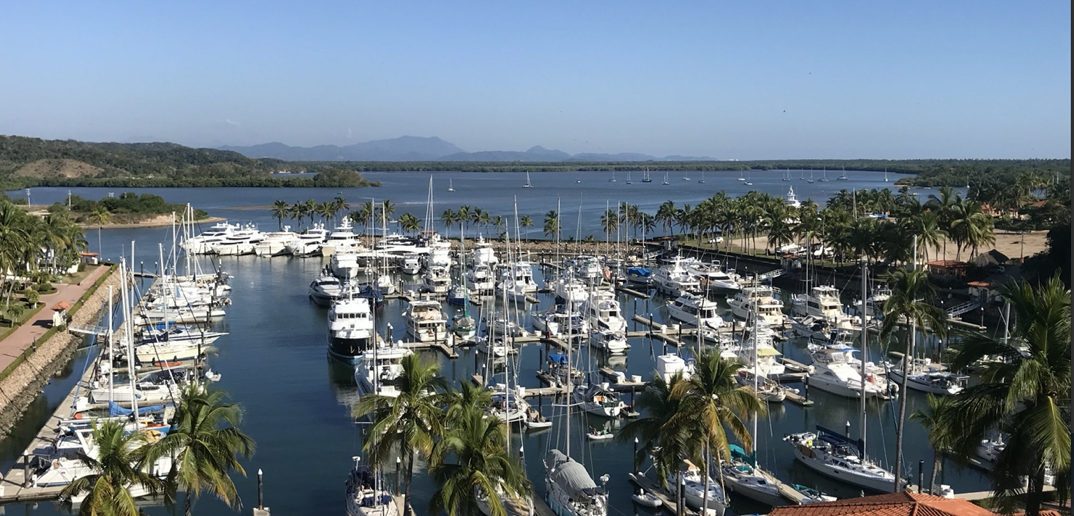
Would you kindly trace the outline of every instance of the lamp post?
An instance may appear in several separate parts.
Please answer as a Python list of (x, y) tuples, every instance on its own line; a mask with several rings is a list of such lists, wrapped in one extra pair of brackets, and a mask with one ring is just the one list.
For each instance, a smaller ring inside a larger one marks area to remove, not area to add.
[(638, 473), (638, 465), (637, 452), (639, 441), (638, 437), (635, 437), (633, 447), (633, 458), (632, 462), (634, 467), (633, 468), (634, 474), (637, 475)]
[(400, 474), (401, 458), (397, 456), (396, 462), (395, 477), (395, 489), (397, 496), (400, 492)]
[(263, 500), (263, 471), (259, 468), (257, 475), (258, 497), (258, 509), (262, 510), (264, 509)]

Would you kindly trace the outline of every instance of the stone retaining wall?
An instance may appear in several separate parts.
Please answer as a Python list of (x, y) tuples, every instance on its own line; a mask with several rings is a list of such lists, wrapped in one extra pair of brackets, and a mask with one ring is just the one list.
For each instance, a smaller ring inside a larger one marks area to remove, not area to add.
[[(8, 376), (0, 383), (0, 438), (4, 438), (51, 378), (71, 357), (83, 337), (63, 331), (53, 333), (47, 340), (37, 343), (37, 349)], [(106, 301), (108, 293), (108, 286), (112, 285), (114, 297), (118, 299), (120, 292), (120, 275), (116, 273), (107, 273), (107, 278), (101, 282), (95, 292), (83, 300), (83, 306), (72, 315), (72, 324), (82, 326), (91, 326), (96, 323), (102, 303)]]

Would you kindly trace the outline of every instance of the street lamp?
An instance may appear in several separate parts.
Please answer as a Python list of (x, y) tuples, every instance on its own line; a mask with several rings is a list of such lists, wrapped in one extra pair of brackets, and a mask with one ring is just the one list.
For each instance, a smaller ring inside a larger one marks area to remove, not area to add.
[(633, 469), (636, 476), (638, 473), (638, 466), (637, 451), (639, 442), (639, 438), (635, 436), (634, 440), (633, 451), (633, 460), (632, 462), (634, 467)]

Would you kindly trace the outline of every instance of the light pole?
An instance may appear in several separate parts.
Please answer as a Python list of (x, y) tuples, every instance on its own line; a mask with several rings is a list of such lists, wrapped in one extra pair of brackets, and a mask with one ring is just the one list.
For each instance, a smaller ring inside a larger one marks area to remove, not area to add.
[(396, 495), (400, 494), (400, 475), (401, 457), (397, 457), (396, 462), (395, 477), (396, 483), (395, 487)]
[(633, 453), (633, 470), (635, 475), (639, 474), (638, 473), (638, 467), (637, 450), (639, 442), (638, 436), (634, 438)]

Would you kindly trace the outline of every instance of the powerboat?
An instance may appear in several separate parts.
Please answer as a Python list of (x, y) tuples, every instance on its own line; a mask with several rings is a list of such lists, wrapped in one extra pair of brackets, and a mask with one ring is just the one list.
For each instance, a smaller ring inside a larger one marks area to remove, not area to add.
[(230, 236), (237, 226), (227, 223), (227, 221), (223, 221), (213, 225), (208, 229), (196, 236), (187, 239), (180, 245), (183, 249), (192, 254), (207, 254), (211, 253), (215, 245), (224, 241), (226, 237)]
[(586, 385), (580, 385), (575, 388), (573, 394), (574, 402), (579, 405), (585, 411), (595, 415), (607, 417), (618, 417), (625, 406), (625, 403), (621, 401), (615, 393), (611, 391), (607, 382), (602, 384)]
[[(681, 481), (684, 485), (684, 490), (687, 506), (698, 510), (706, 500), (706, 480), (700, 472), (699, 468), (688, 460), (683, 459), (685, 470), (667, 474), (667, 482), (669, 486), (679, 485), (681, 476)], [(706, 513), (715, 516), (723, 516), (729, 504), (728, 500), (721, 489), (719, 482), (713, 481), (710, 476), (708, 480), (708, 489)]]
[(349, 279), (356, 278), (360, 273), (363, 268), (359, 261), (359, 257), (358, 253), (347, 251), (331, 253), (329, 261), (329, 268), (332, 274), (343, 279)]
[(734, 444), (730, 445), (732, 458), (730, 462), (722, 464), (722, 472), (725, 483), (729, 491), (758, 502), (773, 506), (783, 505), (785, 501), (776, 483), (767, 475), (755, 467), (751, 457), (747, 456), (742, 448)]
[(285, 226), (283, 231), (263, 233), (261, 241), (254, 244), (253, 252), (256, 256), (267, 257), (275, 256), (284, 253), (287, 243), (297, 237), (296, 233), (290, 231), (290, 226)]
[(763, 285), (744, 286), (733, 298), (728, 300), (733, 316), (743, 319), (749, 319), (751, 312), (758, 317), (758, 322), (769, 327), (781, 326), (783, 322), (783, 303), (773, 297), (773, 290), (771, 286)]
[(801, 202), (797, 198), (792, 186), (789, 189), (785, 197), (785, 204), (789, 207), (796, 209), (801, 207)]
[(466, 278), (469, 290), (473, 292), (477, 295), (490, 295), (494, 293), (495, 289), (495, 280), (492, 269), (490, 265), (482, 263), (483, 264), (475, 264), (471, 270), (467, 273)]
[(672, 259), (670, 263), (660, 267), (653, 275), (653, 282), (657, 289), (668, 294), (677, 296), (683, 293), (700, 292), (700, 283), (686, 268), (681, 257), (677, 257)]
[(686, 261), (686, 266), (689, 273), (698, 279), (702, 289), (726, 292), (737, 292), (742, 288), (736, 275), (729, 271), (725, 271), (721, 266), (719, 262), (707, 263), (696, 260)]
[(394, 381), (404, 372), (400, 361), (405, 357), (414, 353), (409, 349), (398, 346), (384, 346), (364, 351), (357, 359), (357, 364), (354, 371), (356, 383), (361, 395), (377, 394), (396, 398), (399, 394)]
[(362, 297), (352, 290), (348, 290), (330, 307), (327, 320), (328, 332), (328, 350), (330, 355), (345, 362), (354, 364), (365, 351), (375, 344), (375, 333), (371, 305), (369, 299)]
[(360, 465), (360, 457), (353, 457), (354, 466), (346, 482), (347, 516), (398, 516), (399, 512), (390, 493), (383, 487), (384, 481), (378, 477), (376, 473), (366, 466)]
[[(844, 397), (855, 398), (860, 398), (862, 393), (862, 378), (859, 371), (848, 363), (845, 351), (831, 348), (822, 348), (812, 353), (813, 363), (813, 371), (808, 378), (810, 387)], [(889, 380), (870, 374), (866, 376), (865, 387), (865, 397), (886, 397), (889, 392)]]
[(689, 379), (695, 372), (695, 363), (692, 357), (688, 361), (675, 354), (667, 354), (656, 357), (656, 362), (655, 373), (667, 382), (675, 375), (681, 375), (684, 380)]
[(451, 279), (447, 266), (430, 264), (426, 269), (422, 282), (422, 289), (424, 292), (438, 296), (446, 295), (451, 285)]
[(630, 344), (628, 343), (624, 333), (610, 330), (603, 330), (590, 333), (590, 343), (591, 347), (598, 349), (608, 354), (625, 354), (630, 348)]
[(363, 247), (358, 239), (358, 235), (353, 232), (353, 226), (349, 217), (344, 217), (340, 224), (330, 232), (326, 240), (321, 246), (321, 251), (322, 255), (328, 255), (350, 253), (355, 253), (361, 251)]
[[(947, 395), (956, 395), (968, 386), (968, 376), (960, 375), (945, 370), (940, 366), (933, 364), (929, 358), (916, 358), (910, 363), (909, 372), (906, 382), (907, 388), (929, 393)], [(889, 367), (886, 375), (891, 381), (901, 385), (903, 378), (903, 371), (905, 356), (899, 362)]]
[(419, 299), (411, 301), (408, 309), (402, 314), (409, 334), (420, 342), (433, 342), (443, 340), (446, 336), (446, 319), (439, 301), (428, 299)]
[(714, 301), (710, 300), (703, 296), (689, 293), (684, 293), (666, 305), (669, 317), (697, 327), (704, 327), (712, 329), (719, 329), (726, 323), (718, 314), (718, 304)]
[(254, 253), (254, 246), (263, 239), (263, 235), (253, 224), (248, 224), (234, 230), (221, 241), (212, 245), (211, 252), (221, 256), (234, 256), (245, 255)]
[(309, 298), (313, 300), (318, 305), (326, 307), (330, 306), (339, 299), (344, 289), (342, 282), (335, 276), (328, 274), (323, 274), (310, 284), (308, 294)]
[(624, 332), (627, 328), (627, 322), (621, 314), (621, 308), (613, 293), (606, 290), (595, 290), (590, 293), (587, 299), (583, 303), (582, 310), (586, 317), (595, 322), (595, 330), (600, 331), (607, 330), (613, 332)]
[(320, 253), (322, 244), (327, 240), (329, 233), (321, 223), (316, 223), (314, 227), (310, 228), (303, 232), (298, 234), (284, 245), (283, 254), (289, 254), (295, 256), (309, 256)]
[(902, 491), (905, 486), (905, 480), (900, 479), (899, 488), (894, 490), (896, 482), (895, 475), (873, 463), (861, 461), (860, 442), (856, 442), (836, 432), (817, 426), (817, 432), (808, 432), (789, 435), (783, 438), (793, 446), (796, 459), (810, 469), (848, 484), (878, 492)]

